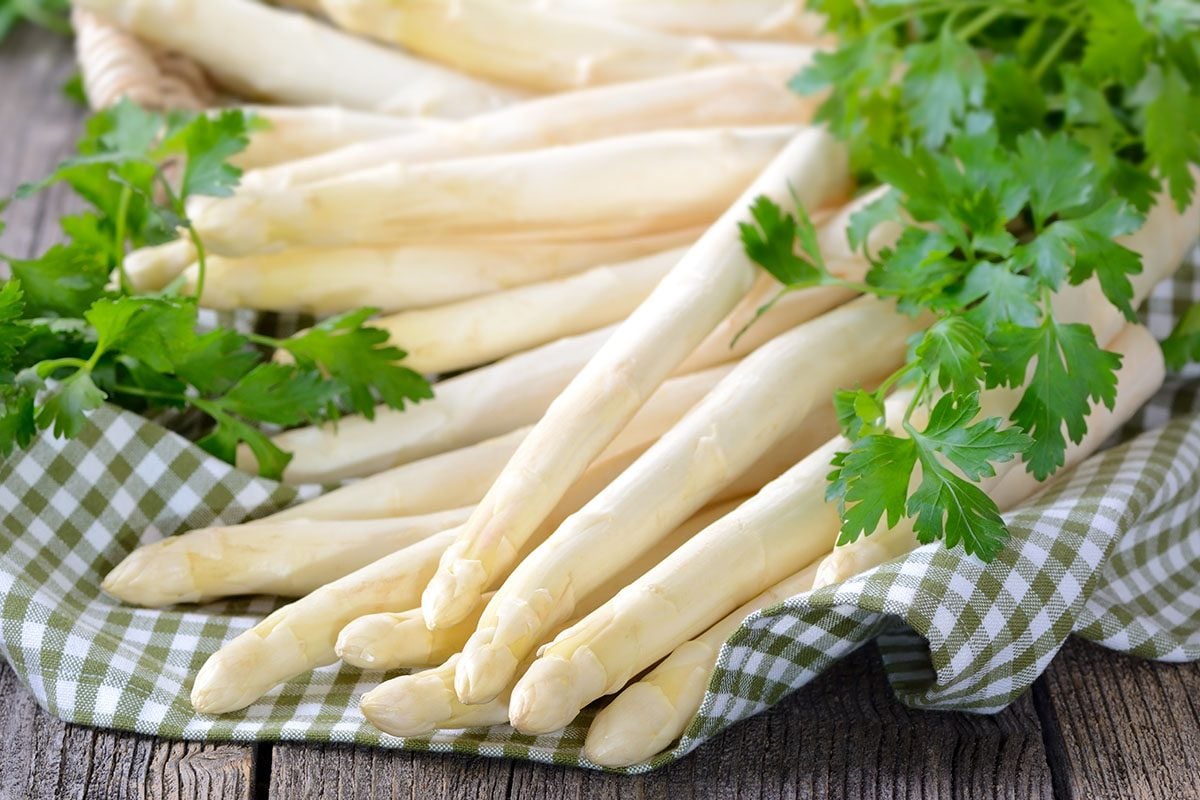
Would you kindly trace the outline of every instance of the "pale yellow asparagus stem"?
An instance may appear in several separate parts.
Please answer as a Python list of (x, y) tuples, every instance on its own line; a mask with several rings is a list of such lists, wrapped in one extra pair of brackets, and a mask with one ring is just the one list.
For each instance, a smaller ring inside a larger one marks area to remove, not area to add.
[[(368, 306), (391, 312), (441, 305), (573, 275), (595, 266), (618, 263), (696, 242), (703, 229), (694, 229), (624, 239), (554, 243), (497, 241), (368, 248), (361, 247), (301, 249), (241, 258), (210, 257), (201, 305), (217, 309), (253, 308), (257, 310), (310, 313), (323, 316)], [(184, 291), (194, 294), (198, 276), (197, 264), (188, 268)]]
[(447, 128), (450, 124), (431, 119), (356, 111), (332, 106), (249, 106), (244, 109), (267, 123), (266, 127), (254, 132), (246, 149), (230, 158), (232, 163), (244, 170), (266, 167), (321, 154), (361, 142), (426, 132), (431, 133)]
[[(435, 397), (401, 412), (384, 408), (377, 409), (374, 422), (358, 416), (348, 416), (333, 425), (298, 428), (273, 437), (274, 444), (295, 455), (283, 475), (287, 482), (320, 482), (370, 475), (411, 461), (476, 443), (537, 422), (553, 399), (611, 335), (612, 331), (597, 331), (580, 336), (572, 337), (509, 358), (489, 366), (435, 384)], [(239, 450), (238, 466), (251, 471), (257, 466), (246, 448)]]
[(534, 99), (458, 122), (449, 127), (421, 134), (390, 138), (348, 147), (328, 154), (245, 174), (240, 191), (275, 191), (337, 177), (391, 162), (408, 164), (535, 149), (658, 130), (809, 122), (817, 99), (801, 97), (788, 90), (786, 84), (798, 65), (734, 65), (664, 78), (582, 90)]
[(597, 267), (567, 278), (524, 286), (439, 307), (409, 311), (373, 320), (372, 325), (388, 332), (392, 342), (407, 353), (405, 365), (422, 373), (450, 372), (479, 365), (569, 336), (598, 329), (622, 321), (650, 294), (661, 279), (677, 264), (688, 248), (670, 250), (618, 264)]
[[(706, 37), (690, 37), (667, 34), (608, 20), (526, 6), (515, 6), (505, 0), (407, 0), (399, 4), (388, 0), (322, 0), (326, 12), (345, 29), (403, 46), (415, 53), (475, 75), (539, 91), (556, 92), (594, 85), (626, 82), (733, 62), (739, 58), (734, 50)], [(741, 53), (746, 57), (756, 57), (754, 53)]]
[(222, 83), (245, 96), (265, 98), (296, 105), (338, 105), (356, 109), (415, 115), (462, 117), (492, 109), (518, 98), (518, 93), (471, 78), (392, 49), (366, 42), (305, 16), (244, 0), (75, 0), (77, 6), (100, 15), (140, 37), (192, 58)]
[[(864, 297), (785, 333), (749, 356), (637, 462), (556, 531), (544, 544), (518, 565), (489, 604), (459, 663), (455, 686), (462, 701), (475, 704), (493, 698), (509, 682), (518, 663), (544, 636), (549, 627), (571, 615), (575, 600), (620, 569), (692, 513), (783, 438), (803, 428), (812, 415), (823, 412), (832, 393), (841, 386), (869, 384), (893, 371), (903, 362), (906, 340), (928, 320), (917, 321), (895, 312), (889, 303)], [(838, 353), (836, 358), (814, 358), (813, 353)]]
[(379, 520), (259, 522), (255, 524), (199, 529), (137, 548), (106, 576), (101, 588), (126, 603), (151, 607), (182, 603), (206, 602), (223, 597), (248, 594), (268, 594), (298, 598), (386, 556), (464, 522), (471, 507), (413, 517)]
[[(848, 445), (839, 437), (809, 456), (726, 517), (699, 534), (653, 570), (547, 645), (511, 694), (510, 715), (513, 725), (524, 733), (542, 733), (564, 726), (587, 702), (620, 689), (631, 678), (762, 588), (807, 564), (828, 548), (840, 526), (835, 506), (824, 501), (825, 477), (834, 454)], [(982, 417), (1007, 416), (1020, 398), (1018, 389), (994, 389), (981, 395)], [(1091, 311), (1094, 329), (1118, 312), (1110, 306), (1098, 306)], [(887, 555), (890, 537), (912, 537), (902, 528), (869, 545)], [(889, 419), (896, 419), (907, 405), (907, 396), (888, 400)], [(1016, 466), (1010, 462), (996, 465), (997, 474), (983, 483), (985, 492), (998, 484), (1000, 475)], [(711, 592), (711, 577), (720, 575), (722, 592)], [(1086, 292), (1086, 287), (1064, 289), (1064, 295)], [(1116, 345), (1133, 345), (1133, 340), (1118, 339)]]
[[(441, 409), (451, 413), (421, 418), (418, 408), (371, 423), (358, 417), (341, 420), (339, 429), (307, 429), (310, 435), (302, 439), (299, 430), (279, 437), (300, 463), (285, 473), (286, 480), (302, 473), (305, 478), (327, 480), (357, 475), (373, 475), (395, 463), (406, 463), (431, 451), (446, 452), (448, 442), (472, 441), (502, 426), (535, 421), (552, 398), (547, 396), (540, 407), (533, 405), (540, 387), (528, 383), (519, 386), (527, 395), (498, 393), (495, 407), (488, 405), (484, 390), (504, 388), (469, 380), (473, 372), (446, 383), (454, 385), (454, 394), (440, 391)], [(671, 379), (662, 385), (610, 446), (610, 453), (656, 439), (718, 382), (730, 368), (726, 364)], [(539, 372), (530, 367), (525, 380), (550, 377), (549, 369)], [(460, 393), (471, 387), (480, 387), (482, 393), (464, 399)], [(481, 498), (486, 486), (471, 487)], [(383, 435), (386, 441), (375, 441)]]
[[(421, 735), (440, 728), (461, 728), (500, 724), (507, 721), (507, 691), (487, 703), (468, 705), (458, 700), (453, 687), (455, 668), (460, 656), (453, 654), (445, 664), (432, 670), (387, 681), (363, 697), (360, 706), (368, 720), (385, 732), (402, 736)], [(623, 586), (636, 578), (667, 556), (699, 531), (734, 508), (740, 501), (735, 500), (712, 505), (699, 512), (658, 543), (653, 549), (581, 600), (579, 608), (585, 613), (599, 606)], [(460, 630), (459, 625), (447, 630)]]
[(192, 213), (193, 224), (207, 247), (217, 255), (240, 256), (302, 246), (375, 246), (501, 236), (547, 241), (632, 237), (712, 223), (797, 131), (794, 125), (655, 131), (524, 152), (413, 164), (390, 162), (354, 173), (278, 191), (236, 195)]
[[(1101, 405), (1094, 405), (1088, 417), (1088, 429), (1081, 442), (1068, 442), (1063, 469), (1068, 470), (1092, 455), (1161, 388), (1165, 373), (1161, 350), (1153, 336), (1141, 326), (1126, 326), (1106, 345), (1109, 349), (1122, 354), (1124, 361), (1118, 373), (1118, 393), (1113, 410)], [(818, 588), (841, 582), (909, 552), (920, 545), (907, 520), (894, 528), (877, 531), (867, 537), (837, 548), (819, 564), (814, 586)], [(983, 482), (985, 489), (1002, 511), (1009, 511), (1038, 491), (1043, 485), (1019, 464), (997, 464), (997, 475)]]
[(125, 272), (133, 289), (140, 292), (160, 291), (181, 275), (196, 259), (196, 252), (189, 238), (183, 237), (164, 244), (144, 247), (131, 252), (124, 261)]
[(443, 663), (459, 652), (472, 632), (482, 610), (482, 606), (455, 626), (435, 631), (427, 629), (419, 608), (397, 613), (385, 613), (366, 615), (351, 622), (340, 632), (335, 649), (337, 655), (347, 664), (364, 669), (381, 670), (432, 667)]
[(333, 647), (340, 630), (353, 619), (371, 613), (412, 607), (422, 587), (435, 567), (439, 555), (454, 538), (454, 530), (448, 530), (376, 561), (372, 564), (320, 588), (300, 600), (279, 609), (257, 625), (225, 644), (207, 660), (195, 678), (191, 696), (192, 706), (201, 713), (219, 714), (245, 708), (278, 684), (337, 659)]
[(378, 519), (418, 515), (478, 503), (530, 429), (524, 427), (479, 443), (414, 461), (355, 482), (267, 517), (264, 521)]
[(446, 555), (421, 600), (427, 623), (433, 628), (455, 624), (471, 611), (496, 573), (509, 568), (511, 556), (540, 524), (566, 488), (607, 445), (659, 385), (737, 304), (755, 282), (756, 270), (742, 249), (738, 226), (757, 197), (764, 194), (786, 203), (792, 185), (800, 201), (814, 208), (826, 205), (846, 190), (847, 170), (844, 153), (829, 135), (818, 129), (804, 130), (717, 223), (704, 236), (562, 392), (523, 443)]
[[(273, 687), (311, 669), (335, 662), (337, 634), (350, 622), (365, 615), (416, 607), (420, 593), (445, 549), (457, 535), (452, 528), (392, 554), (320, 588), (301, 599), (274, 612), (262, 622), (224, 645), (208, 659), (194, 680), (192, 704), (201, 713), (222, 713), (246, 707)], [(568, 515), (578, 509), (642, 453), (637, 449), (595, 463), (571, 488), (526, 547), (536, 546)]]
[(442, 728), (466, 729), (506, 724), (508, 715), (507, 698), (498, 698), (486, 704), (468, 705), (459, 702), (453, 691), (454, 668), (460, 656), (455, 654), (439, 667), (388, 680), (366, 694), (360, 700), (359, 707), (366, 719), (381, 731), (397, 736), (420, 736)]
[(765, 38), (798, 41), (811, 41), (820, 37), (824, 25), (821, 15), (806, 11), (803, 0), (640, 0), (527, 0), (530, 4), (577, 14), (615, 20), (672, 33), (709, 35), (718, 37), (752, 39)]
[(811, 589), (816, 567), (812, 565), (769, 589), (733, 612), (698, 637), (679, 646), (664, 660), (640, 680), (627, 686), (596, 716), (589, 727), (583, 750), (585, 757), (597, 765), (608, 767), (627, 766), (650, 758), (678, 739), (699, 710), (723, 645), (749, 615)]

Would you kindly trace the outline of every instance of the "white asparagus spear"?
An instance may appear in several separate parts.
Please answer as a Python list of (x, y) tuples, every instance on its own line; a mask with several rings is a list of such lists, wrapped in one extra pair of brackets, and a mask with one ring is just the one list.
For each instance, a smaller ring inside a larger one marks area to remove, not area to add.
[(803, 0), (650, 0), (528, 0), (531, 4), (577, 14), (615, 20), (673, 33), (707, 35), (724, 38), (758, 39), (765, 38), (798, 41), (811, 41), (820, 37), (824, 22), (820, 15), (806, 11)]
[(409, 165), (393, 161), (351, 174), (273, 192), (235, 195), (201, 209), (193, 217), (193, 224), (207, 247), (217, 255), (238, 256), (281, 250), (289, 246), (382, 246), (403, 243), (497, 237), (551, 241), (632, 237), (712, 223), (797, 132), (794, 125), (655, 131), (531, 151)]
[[(825, 477), (834, 454), (847, 446), (840, 436), (812, 454), (726, 517), (703, 532), (645, 576), (547, 646), (513, 691), (509, 714), (514, 726), (526, 733), (546, 732), (564, 726), (587, 702), (620, 689), (629, 679), (769, 584), (806, 565), (828, 547), (840, 526), (835, 507), (824, 500)], [(1021, 396), (1018, 389), (995, 389), (981, 394), (982, 417), (1007, 417)], [(1120, 314), (1110, 305), (1097, 303), (1089, 308), (1086, 320), (1097, 331), (1105, 330)], [(889, 400), (889, 418), (894, 420), (907, 404), (905, 397)], [(997, 465), (997, 476), (984, 481), (984, 491), (997, 483), (999, 475), (1015, 466), (1010, 463)], [(712, 593), (705, 575), (721, 575), (723, 592)], [(1089, 286), (1065, 288), (1060, 294), (1069, 297), (1087, 294)], [(1100, 342), (1113, 337), (1098, 335)]]
[[(441, 305), (576, 274), (592, 267), (623, 262), (695, 242), (703, 230), (693, 229), (624, 239), (554, 243), (481, 242), (368, 248), (361, 247), (301, 249), (241, 258), (209, 257), (202, 306), (218, 309), (249, 308), (268, 311), (305, 312), (323, 316), (368, 306), (391, 312)], [(198, 265), (187, 267), (184, 292), (194, 294), (198, 276)]]
[(197, 254), (189, 238), (182, 237), (162, 244), (140, 248), (129, 253), (124, 261), (125, 271), (134, 290), (140, 292), (158, 291), (164, 288), (182, 274), (196, 260)]
[[(352, 483), (314, 499), (276, 513), (260, 521), (280, 522), (292, 520), (354, 520), (381, 519), (428, 514), (440, 510), (478, 503), (530, 429), (525, 427), (490, 440), (409, 463)], [(689, 398), (698, 400), (718, 380), (724, 370), (703, 372), (667, 381), (606, 450), (601, 459), (645, 446), (671, 427), (688, 408)], [(756, 475), (767, 474), (772, 478), (783, 470), (773, 458), (797, 450), (781, 447), (779, 453), (773, 453), (751, 473), (738, 479), (734, 485), (742, 485), (743, 479), (754, 480)]]
[(846, 190), (847, 168), (843, 149), (825, 132), (811, 128), (799, 134), (731, 209), (711, 228), (557, 398), (506, 467), (446, 555), (421, 599), (425, 618), (431, 628), (452, 625), (471, 611), (496, 573), (506, 568), (511, 554), (541, 522), (569, 484), (611, 440), (657, 387), (737, 304), (752, 286), (758, 273), (743, 251), (738, 228), (750, 204), (763, 193), (785, 203), (793, 185), (800, 201), (813, 208), (824, 206)]
[(376, 520), (321, 521), (297, 520), (198, 529), (137, 548), (108, 574), (101, 585), (105, 592), (129, 604), (155, 608), (178, 603), (201, 603), (224, 597), (248, 594), (271, 594), (286, 597), (300, 597), (392, 553), (465, 522), (472, 508), (467, 507), (412, 517)]
[(625, 687), (594, 719), (588, 729), (583, 752), (590, 761), (604, 767), (622, 767), (648, 759), (678, 739), (699, 709), (708, 686), (722, 646), (750, 614), (807, 591), (811, 588), (816, 568), (814, 564), (780, 582), (737, 609), (698, 637), (682, 644), (643, 678)]
[[(697, 638), (682, 645), (644, 677), (621, 691), (595, 718), (589, 729), (583, 752), (592, 762), (609, 767), (625, 766), (648, 759), (679, 738), (699, 709), (722, 646), (749, 614), (802, 592), (842, 581), (906, 553), (917, 545), (909, 526), (900, 526), (859, 540), (877, 545), (859, 550), (852, 559), (838, 559), (841, 548), (738, 609)], [(1112, 346), (1127, 356), (1119, 375), (1119, 391), (1113, 411), (1097, 405), (1089, 417), (1089, 430), (1082, 442), (1068, 444), (1065, 470), (1087, 459), (1160, 387), (1164, 373), (1160, 349), (1146, 330), (1130, 325)], [(1045, 486), (1019, 466), (1011, 466), (989, 484), (988, 493), (1002, 510), (1014, 509)]]
[(443, 306), (409, 311), (373, 320), (372, 325), (388, 332), (392, 343), (406, 351), (405, 365), (422, 373), (450, 372), (482, 364), (563, 338), (610, 326), (628, 316), (687, 252), (687, 248), (669, 250), (622, 263), (593, 268), (573, 276), (520, 287)]
[(796, 69), (790, 65), (749, 65), (741, 64), (644, 81), (594, 88), (533, 99), (458, 122), (430, 133), (390, 138), (352, 146), (320, 156), (245, 174), (240, 191), (273, 191), (341, 176), (389, 162), (410, 164), (548, 147), (657, 130), (794, 123), (809, 122), (817, 100), (798, 96), (786, 88), (787, 81)]
[(262, 521), (380, 519), (432, 513), (439, 510), (475, 504), (480, 500), (528, 432), (527, 426), (482, 442), (413, 461), (350, 484), (267, 517)]
[[(574, 600), (604, 581), (708, 501), (711, 496), (781, 440), (803, 427), (839, 386), (868, 385), (892, 372), (903, 362), (907, 337), (929, 321), (919, 322), (895, 312), (891, 304), (864, 297), (787, 332), (750, 355), (637, 462), (564, 524), (516, 568), (488, 605), (458, 664), (456, 688), (462, 701), (474, 704), (492, 699), (509, 683), (517, 666), (553, 625), (572, 615)], [(837, 353), (836, 357), (814, 357), (822, 353)]]
[(135, 35), (194, 59), (223, 84), (246, 96), (260, 97), (297, 105), (337, 105), (358, 109), (412, 115), (462, 117), (490, 110), (516, 99), (519, 93), (485, 83), (392, 49), (369, 43), (320, 23), (304, 15), (276, 9), (247, 0), (76, 0), (76, 6), (100, 15)]
[[(455, 387), (438, 395), (445, 400), (434, 409), (442, 413), (406, 420), (402, 417), (384, 429), (374, 429), (362, 418), (344, 419), (336, 436), (323, 436), (320, 429), (307, 429), (311, 434), (303, 449), (295, 448), (296, 472), (290, 463), (286, 479), (328, 480), (361, 475), (372, 475), (388, 467), (474, 443), (482, 438), (499, 433), (497, 429), (535, 422), (551, 398), (547, 396), (541, 405), (520, 405), (523, 399), (537, 398), (537, 392), (554, 389), (529, 384), (525, 398), (500, 396), (494, 406), (488, 405), (486, 392), (492, 387), (486, 382), (467, 380), (474, 372), (446, 382)], [(729, 368), (725, 364), (677, 377), (665, 383), (629, 424), (613, 444), (618, 449), (657, 438), (719, 381)], [(553, 377), (549, 370), (539, 373), (531, 369), (528, 380), (549, 382)], [(294, 441), (301, 437), (286, 433), (276, 438)], [(481, 393), (470, 397), (463, 394), (475, 386)], [(388, 440), (374, 444), (371, 437), (390, 436)]]
[(245, 170), (260, 168), (309, 157), (367, 141), (423, 133), (433, 134), (450, 127), (449, 123), (429, 118), (403, 117), (394, 115), (351, 110), (334, 106), (260, 106), (247, 106), (244, 110), (265, 121), (268, 126), (254, 132), (246, 149), (230, 158), (232, 163)]
[[(368, 720), (385, 732), (403, 736), (421, 735), (439, 728), (472, 727), (507, 722), (507, 692), (485, 704), (465, 705), (456, 697), (453, 686), (454, 670), (459, 658), (456, 654), (439, 668), (387, 681), (363, 697), (360, 706)], [(585, 613), (599, 606), (623, 586), (638, 577), (671, 553), (699, 531), (734, 508), (740, 500), (732, 500), (712, 505), (700, 511), (677, 528), (640, 558), (580, 601), (579, 608)], [(460, 630), (459, 625), (448, 630)]]
[(735, 49), (709, 38), (670, 35), (621, 23), (513, 4), (502, 0), (406, 0), (402, 4), (385, 0), (321, 0), (326, 11), (339, 25), (353, 32), (400, 45), (413, 52), (471, 74), (539, 91), (556, 92), (594, 85), (625, 82), (681, 72), (760, 56), (751, 48)]
[[(446, 530), (394, 553), (318, 589), (303, 598), (275, 611), (260, 623), (225, 644), (205, 662), (194, 682), (190, 700), (198, 712), (218, 714), (245, 708), (275, 686), (309, 670), (336, 662), (335, 646), (339, 632), (353, 620), (369, 614), (413, 608), (441, 553), (455, 539), (455, 529)], [(642, 451), (634, 450), (594, 464), (571, 488), (530, 543), (530, 548), (546, 537), (560, 521), (581, 506), (632, 462)]]
[[(1118, 374), (1118, 393), (1113, 410), (1101, 405), (1094, 405), (1088, 417), (1088, 430), (1080, 443), (1068, 442), (1063, 470), (1069, 469), (1089, 457), (1161, 388), (1165, 373), (1161, 350), (1153, 336), (1141, 326), (1126, 325), (1106, 347), (1125, 356)], [(838, 547), (820, 562), (815, 576), (814, 589), (841, 582), (914, 549), (918, 544), (910, 525), (903, 524), (891, 529), (877, 531), (852, 543)], [(1040, 485), (1020, 464), (1000, 470), (996, 478), (989, 480), (987, 491), (1003, 512), (1009, 510), (1036, 492)]]
[[(435, 631), (430, 630), (425, 626), (419, 607), (402, 612), (388, 612), (366, 615), (350, 622), (340, 633), (335, 648), (336, 655), (349, 665), (370, 670), (386, 670), (432, 667), (442, 664), (460, 652), (467, 639), (473, 631), (479, 615), (474, 613), (455, 626)], [(482, 613), (482, 605), (477, 611)]]
[[(287, 431), (272, 438), (276, 445), (295, 455), (284, 474), (286, 482), (321, 482), (373, 474), (414, 460), (479, 442), (536, 422), (553, 399), (611, 335), (612, 331), (602, 330), (556, 342), (436, 384), (434, 398), (400, 412), (378, 408), (374, 423), (356, 415), (341, 419), (336, 426), (310, 426)], [(251, 453), (245, 448), (239, 450), (238, 466), (252, 472), (256, 466)]]

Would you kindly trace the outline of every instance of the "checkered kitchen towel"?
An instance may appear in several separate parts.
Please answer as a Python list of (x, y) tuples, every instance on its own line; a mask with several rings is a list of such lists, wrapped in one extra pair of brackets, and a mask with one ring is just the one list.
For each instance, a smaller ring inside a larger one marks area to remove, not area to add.
[[(677, 747), (629, 770), (643, 771), (675, 760), (732, 723), (768, 707), (859, 646), (877, 637), (893, 687), (902, 700), (914, 706), (987, 712), (1000, 709), (1030, 686), (1072, 631), (1114, 649), (1162, 660), (1200, 659), (1200, 414), (1196, 413), (1196, 373), (1175, 376), (1134, 424), (1143, 434), (1091, 460), (1057, 482), (1032, 504), (1009, 515), (1013, 544), (991, 565), (933, 545), (837, 586), (802, 595), (748, 619), (725, 647), (700, 712)], [(383, 677), (340, 666), (325, 667), (283, 686), (243, 712), (220, 717), (197, 716), (187, 700), (191, 677), (212, 652), (277, 606), (272, 600), (258, 599), (163, 610), (125, 608), (100, 593), (99, 579), (137, 545), (193, 528), (268, 513), (318, 491), (292, 488), (246, 475), (208, 456), (186, 440), (128, 412), (105, 407), (94, 414), (79, 439), (67, 443), (46, 437), (0, 466), (0, 651), (50, 712), (74, 722), (191, 739), (279, 739), (346, 742), (532, 759), (589, 766), (579, 753), (591, 710), (560, 734), (531, 738), (500, 727), (403, 740), (382, 735), (363, 722), (356, 699)], [(1179, 311), (1200, 294), (1198, 272), (1188, 268), (1158, 290), (1148, 306), (1148, 323), (1161, 338)]]

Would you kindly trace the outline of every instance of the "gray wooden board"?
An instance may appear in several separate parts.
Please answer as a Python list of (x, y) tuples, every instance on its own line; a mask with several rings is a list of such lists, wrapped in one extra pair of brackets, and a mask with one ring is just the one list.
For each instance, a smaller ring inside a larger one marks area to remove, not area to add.
[(646, 776), (629, 777), (519, 762), (450, 756), (370, 751), (362, 748), (277, 745), (273, 748), (270, 789), (272, 798), (317, 797), (356, 800), (380, 797), (428, 800), (490, 798), (530, 800), (646, 798), (650, 800), (690, 800), (696, 798), (787, 800), (806, 798), (860, 798), (864, 800), (1009, 798), (1016, 800), (1051, 799), (1051, 773), (1044, 754), (1040, 721), (1028, 695), (999, 715), (985, 716), (914, 711), (901, 705), (892, 697), (875, 649), (868, 646), (771, 711), (735, 726), (683, 761)]
[[(64, 724), (38, 708), (7, 665), (0, 665), (0, 800), (23, 798), (429, 798), (630, 798), (904, 798), (915, 800), (942, 798), (1200, 798), (1200, 665), (1152, 665), (1072, 641), (1033, 692), (996, 717), (920, 712), (902, 707), (890, 693), (873, 647), (863, 650), (767, 714), (735, 726), (683, 762), (648, 776), (629, 778), (526, 763), (332, 746), (179, 743)], [(48, 171), (68, 151), (78, 133), (82, 111), (61, 96), (59, 89), (74, 70), (66, 40), (24, 29), (0, 46), (0, 196)], [(42, 250), (57, 234), (56, 219), (73, 205), (66, 193), (57, 190), (8, 211), (9, 230), (0, 237), (0, 252), (24, 255)]]

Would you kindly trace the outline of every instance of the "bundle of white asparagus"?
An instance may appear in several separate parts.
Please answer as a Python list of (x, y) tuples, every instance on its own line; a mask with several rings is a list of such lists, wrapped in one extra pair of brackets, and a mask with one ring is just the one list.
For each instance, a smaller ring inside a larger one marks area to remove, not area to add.
[[(125, 602), (150, 607), (260, 593), (295, 599), (217, 651), (197, 674), (191, 700), (199, 712), (218, 714), (245, 708), (290, 678), (340, 659), (361, 669), (422, 670), (389, 679), (361, 699), (362, 714), (383, 732), (404, 736), (505, 722), (530, 735), (559, 730), (599, 697), (614, 696), (593, 720), (585, 745), (586, 757), (607, 767), (637, 763), (670, 746), (697, 712), (723, 643), (748, 615), (817, 586), (841, 581), (917, 547), (909, 521), (835, 549), (840, 519), (825, 494), (831, 458), (845, 447), (830, 398), (838, 388), (874, 388), (904, 362), (907, 341), (933, 322), (854, 292), (870, 265), (846, 243), (851, 217), (885, 189), (854, 199), (847, 153), (811, 121), (816, 100), (791, 94), (785, 81), (820, 48), (817, 24), (797, 0), (308, 0), (267, 6), (245, 0), (75, 0), (76, 4), (154, 43), (190, 56), (245, 100), (295, 104), (253, 107), (269, 124), (239, 157), (244, 179), (231, 197), (193, 199), (187, 212), (207, 254), (203, 263), (187, 238), (132, 253), (124, 267), (142, 291), (181, 285), (208, 308), (334, 314), (368, 305), (413, 368), (437, 377), (432, 401), (277, 434), (273, 442), (293, 455), (284, 480), (348, 484), (263, 520), (193, 531), (136, 549), (106, 577), (103, 589)], [(1058, 319), (1085, 323), (1123, 360), (1115, 408), (1094, 407), (1086, 437), (1067, 451), (1068, 467), (1092, 454), (1163, 382), (1162, 357), (1146, 330), (1126, 324), (1095, 281), (1062, 289), (1052, 300)], [(759, 196), (811, 216), (828, 270), (845, 283), (786, 294), (745, 255), (741, 227)], [(1126, 243), (1146, 265), (1133, 279), (1135, 303), (1174, 268), (1200, 232), (1200, 203), (1181, 214), (1163, 203)], [(1018, 463), (1006, 462), (981, 486), (1002, 510), (1017, 506), (1042, 488)], [(1011, 387), (982, 394), (982, 417), (1010, 415), (1020, 393)], [(873, 254), (895, 241), (898, 220), (873, 229), (866, 249)], [(247, 450), (238, 465), (257, 467)]]

